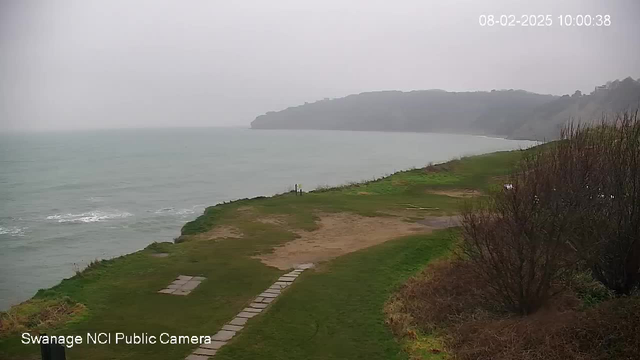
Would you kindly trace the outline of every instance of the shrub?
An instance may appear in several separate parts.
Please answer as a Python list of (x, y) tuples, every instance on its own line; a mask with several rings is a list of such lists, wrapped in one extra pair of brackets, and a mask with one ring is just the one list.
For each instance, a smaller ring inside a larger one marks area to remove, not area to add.
[(562, 195), (562, 201), (578, 203), (573, 221), (575, 231), (571, 241), (580, 256), (588, 266), (596, 279), (618, 294), (631, 294), (640, 284), (640, 122), (637, 112), (618, 113), (612, 121), (605, 119), (597, 126), (592, 128), (569, 126), (562, 135), (565, 140), (552, 149), (550, 159), (557, 164), (558, 171), (550, 174), (556, 183), (566, 188)]
[(559, 195), (562, 191), (548, 174), (553, 171), (554, 162), (549, 162), (547, 151), (537, 151), (527, 156), (514, 174), (510, 176), (510, 186), (491, 194), (486, 203), (479, 205), (468, 205), (462, 212), (463, 241), (462, 246), (463, 252), (474, 265), (472, 269), (484, 279), (496, 300), (512, 311), (524, 315), (535, 312), (547, 303), (562, 287), (558, 285), (575, 269), (575, 257), (571, 256), (566, 239), (573, 231), (576, 204), (564, 202)]

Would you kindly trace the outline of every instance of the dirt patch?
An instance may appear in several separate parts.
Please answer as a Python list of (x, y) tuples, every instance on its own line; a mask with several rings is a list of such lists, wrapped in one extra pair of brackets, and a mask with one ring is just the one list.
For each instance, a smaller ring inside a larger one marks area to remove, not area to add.
[(256, 222), (257, 221), (264, 224), (278, 225), (279, 226), (284, 225), (287, 223), (286, 218), (285, 216), (268, 216), (264, 217), (256, 218)]
[(154, 253), (149, 255), (153, 256), (151, 257), (160, 258), (164, 258), (169, 256), (169, 254), (167, 253)]
[(190, 236), (190, 239), (195, 240), (212, 240), (224, 238), (242, 238), (244, 235), (238, 228), (230, 226), (218, 226), (206, 232)]
[(431, 194), (442, 195), (457, 198), (468, 198), (480, 196), (483, 194), (477, 190), (467, 189), (452, 189), (450, 190), (428, 190), (427, 193)]
[(256, 257), (266, 264), (281, 269), (290, 269), (294, 264), (305, 263), (314, 263), (324, 261), (387, 241), (402, 236), (419, 233), (428, 233), (439, 227), (446, 227), (439, 223), (434, 226), (403, 221), (403, 219), (392, 217), (367, 217), (346, 213), (320, 215), (319, 229), (312, 231), (297, 231), (299, 238), (274, 249), (273, 253), (260, 255)]
[(253, 210), (253, 207), (251, 206), (240, 206), (242, 207), (238, 207), (237, 210), (239, 212), (248, 212)]
[(359, 195), (369, 195), (373, 194), (370, 192), (362, 191), (357, 193)]

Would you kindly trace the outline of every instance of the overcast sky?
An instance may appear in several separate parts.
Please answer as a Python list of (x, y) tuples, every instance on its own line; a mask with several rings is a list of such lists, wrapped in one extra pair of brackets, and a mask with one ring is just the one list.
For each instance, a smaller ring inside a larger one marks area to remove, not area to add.
[[(529, 1), (331, 0), (306, 1), (132, 0), (0, 0), (0, 131), (164, 126), (247, 126), (259, 114), (317, 100), (376, 90), (409, 90), (438, 88), (453, 91), (484, 90), (518, 88), (540, 93), (565, 94), (579, 89), (589, 93), (596, 85), (627, 76), (640, 77), (640, 0), (533, 0)], [(536, 14), (553, 15), (552, 27), (480, 27), (478, 19), (481, 14)], [(611, 27), (559, 27), (557, 15), (611, 14)]]

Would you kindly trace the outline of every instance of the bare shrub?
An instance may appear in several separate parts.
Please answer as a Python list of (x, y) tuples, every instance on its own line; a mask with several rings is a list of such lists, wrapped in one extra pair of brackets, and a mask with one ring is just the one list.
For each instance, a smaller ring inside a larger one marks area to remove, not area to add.
[(560, 195), (563, 202), (575, 204), (575, 214), (572, 219), (575, 231), (567, 239), (590, 269), (595, 278), (618, 294), (631, 294), (640, 284), (640, 122), (637, 112), (618, 113), (612, 120), (604, 118), (598, 126), (592, 127), (568, 126), (563, 132), (563, 140), (548, 152), (549, 161), (557, 163), (557, 171), (548, 174), (558, 186), (565, 188)]
[(510, 185), (501, 191), (494, 192), (485, 203), (478, 205), (469, 204), (462, 212), (463, 243), (461, 248), (473, 265), (472, 269), (484, 279), (496, 300), (502, 303), (508, 310), (525, 315), (535, 312), (547, 303), (561, 288), (560, 283), (567, 278), (575, 268), (575, 257), (571, 256), (566, 239), (574, 230), (575, 223), (573, 219), (577, 204), (567, 202), (559, 195), (564, 191), (550, 174), (556, 171), (557, 162), (549, 161), (548, 148), (528, 155), (510, 178)]
[(637, 112), (620, 114), (610, 126), (603, 125), (602, 138), (599, 143), (602, 149), (601, 192), (597, 198), (601, 221), (592, 230), (591, 240), (595, 243), (596, 255), (590, 259), (595, 278), (618, 294), (629, 294), (640, 285), (640, 121)]

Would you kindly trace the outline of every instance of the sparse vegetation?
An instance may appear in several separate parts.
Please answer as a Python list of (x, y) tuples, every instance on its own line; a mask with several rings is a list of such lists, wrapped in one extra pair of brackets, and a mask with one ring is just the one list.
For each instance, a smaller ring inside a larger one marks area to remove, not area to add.
[(415, 337), (415, 333), (436, 335), (450, 354), (459, 359), (640, 359), (640, 324), (638, 287), (640, 283), (640, 123), (637, 112), (624, 112), (591, 127), (569, 125), (562, 133), (562, 140), (528, 151), (508, 179), (508, 186), (492, 190), (488, 197), (467, 205), (463, 211), (461, 256), (449, 262), (433, 265), (419, 276), (406, 283), (388, 304), (387, 322), (397, 336)]

